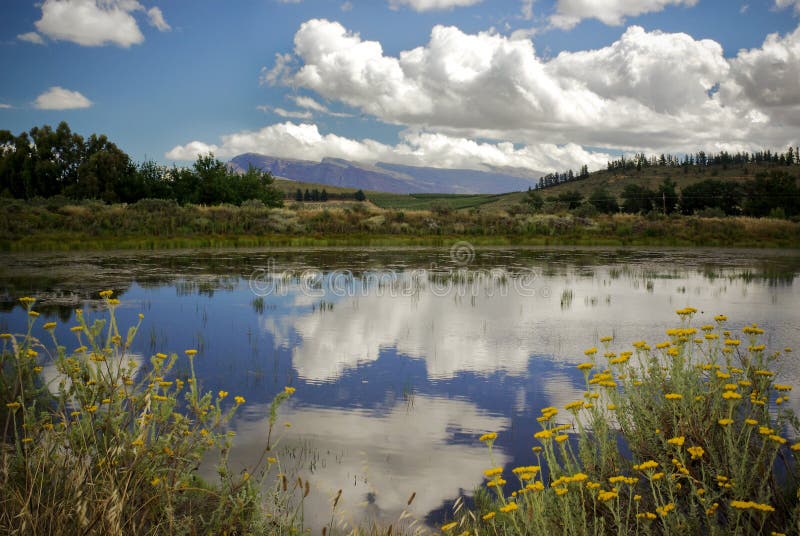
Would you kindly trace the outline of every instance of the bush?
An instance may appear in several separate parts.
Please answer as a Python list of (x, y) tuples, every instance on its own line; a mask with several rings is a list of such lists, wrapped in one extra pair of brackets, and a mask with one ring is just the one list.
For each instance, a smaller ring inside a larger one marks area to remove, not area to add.
[[(800, 451), (800, 442), (790, 445), (785, 436), (790, 425), (796, 433), (799, 424), (792, 411), (784, 406), (791, 386), (774, 383), (771, 366), (782, 352), (768, 353), (761, 341), (762, 329), (755, 325), (744, 327), (742, 341), (725, 327), (726, 317), (716, 316), (716, 325), (691, 328), (692, 307), (676, 311), (682, 320), (680, 327), (667, 330), (668, 339), (652, 347), (643, 341), (635, 342), (632, 350), (618, 353), (610, 350), (611, 337), (601, 338), (604, 349), (591, 348), (585, 352), (590, 360), (579, 365), (587, 382), (584, 397), (565, 405), (569, 418), (558, 421), (559, 408), (549, 407), (541, 410), (541, 430), (535, 434), (540, 444), (534, 447), (535, 463), (512, 469), (517, 484), (505, 486), (503, 466), (485, 470), (488, 483), (476, 493), (477, 513), (471, 512), (444, 526), (448, 531), (457, 528), (497, 534), (777, 534), (793, 531), (798, 522), (797, 469), (795, 453)], [(497, 433), (488, 433), (479, 438), (488, 445), (490, 459)], [(566, 432), (577, 428), (576, 439)]]

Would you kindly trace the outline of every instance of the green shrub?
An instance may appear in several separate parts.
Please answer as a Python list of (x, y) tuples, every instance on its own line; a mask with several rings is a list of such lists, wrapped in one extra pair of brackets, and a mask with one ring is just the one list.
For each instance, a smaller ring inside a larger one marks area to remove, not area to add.
[[(779, 534), (796, 531), (798, 519), (798, 473), (795, 455), (800, 449), (800, 442), (790, 445), (785, 436), (791, 426), (796, 433), (799, 424), (792, 411), (785, 406), (791, 386), (774, 383), (772, 366), (782, 352), (768, 353), (760, 338), (764, 331), (756, 325), (743, 327), (743, 341), (725, 327), (726, 317), (716, 316), (716, 324), (693, 328), (690, 323), (694, 308), (680, 309), (681, 327), (667, 330), (667, 339), (652, 346), (643, 341), (634, 342), (632, 350), (616, 353), (610, 349), (611, 337), (603, 337), (604, 352), (592, 347), (585, 352), (591, 360), (578, 366), (584, 374), (587, 389), (582, 398), (564, 406), (570, 417), (560, 421), (558, 407), (542, 408), (531, 465), (514, 468), (507, 484), (501, 467), (493, 467), (492, 450), (497, 433), (486, 433), (480, 439), (488, 445), (491, 468), (484, 471), (488, 483), (476, 493), (477, 512), (469, 512), (443, 527), (446, 531), (467, 530), (482, 534)], [(577, 430), (574, 438), (567, 432)]]

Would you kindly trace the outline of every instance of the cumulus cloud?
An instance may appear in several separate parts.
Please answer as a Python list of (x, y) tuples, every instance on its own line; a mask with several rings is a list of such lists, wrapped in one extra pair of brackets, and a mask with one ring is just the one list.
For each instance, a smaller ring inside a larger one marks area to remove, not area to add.
[(48, 110), (62, 110), (87, 108), (91, 106), (92, 102), (87, 98), (77, 91), (70, 90), (57, 86), (53, 86), (47, 91), (39, 95), (35, 100), (34, 105), (37, 109)]
[(407, 6), (416, 11), (421, 12), (451, 9), (457, 7), (461, 7), (470, 6), (481, 2), (483, 0), (389, 0), (390, 9), (397, 9), (402, 6)]
[(151, 25), (155, 27), (162, 32), (171, 30), (171, 26), (167, 23), (160, 8), (154, 6), (147, 11), (148, 18)]
[(132, 45), (142, 43), (144, 38), (132, 13), (143, 8), (136, 0), (45, 0), (41, 7), (42, 11), (41, 19), (35, 22), (37, 30), (51, 39), (69, 41), (85, 46), (98, 46), (112, 44), (127, 48)]
[(242, 153), (251, 152), (293, 158), (318, 161), (328, 156), (366, 163), (384, 162), (436, 167), (484, 170), (500, 167), (515, 167), (548, 171), (577, 168), (586, 163), (592, 169), (601, 168), (611, 158), (608, 154), (588, 151), (573, 143), (563, 145), (541, 144), (518, 147), (509, 142), (491, 143), (452, 137), (439, 133), (409, 131), (402, 133), (400, 142), (395, 145), (387, 145), (371, 139), (356, 140), (332, 134), (322, 134), (316, 125), (287, 122), (268, 126), (256, 131), (244, 131), (223, 136), (219, 145), (196, 141), (174, 147), (164, 156), (174, 160), (194, 160), (198, 155), (213, 152), (217, 157), (228, 158)]
[(606, 0), (602, 2), (595, 0), (558, 0), (555, 14), (551, 16), (550, 21), (553, 26), (565, 29), (570, 29), (584, 19), (595, 18), (608, 25), (622, 25), (626, 16), (636, 16), (646, 13), (662, 11), (666, 6), (677, 5), (694, 6), (698, 0)]
[(760, 110), (770, 117), (773, 124), (787, 124), (800, 129), (800, 61), (800, 26), (791, 33), (783, 37), (776, 33), (768, 35), (760, 48), (740, 51), (731, 62), (732, 77), (720, 89), (721, 93), (730, 100), (744, 97), (754, 109)]
[(796, 95), (792, 60), (794, 37), (769, 37), (763, 47), (733, 63), (725, 59), (721, 45), (711, 40), (697, 40), (684, 33), (648, 32), (637, 26), (629, 27), (617, 41), (602, 49), (562, 53), (549, 61), (538, 56), (532, 41), (486, 32), (468, 34), (455, 27), (434, 26), (428, 44), (391, 56), (384, 53), (380, 42), (365, 40), (336, 22), (316, 19), (304, 22), (294, 36), (295, 58), (281, 56), (272, 72), (279, 71), (284, 83), (311, 90), (327, 100), (341, 102), (383, 121), (458, 138), (505, 140), (530, 146), (547, 142), (562, 145), (569, 143), (626, 150), (682, 151), (698, 149), (716, 150), (752, 147), (765, 144), (779, 146), (798, 136), (792, 130), (765, 124), (766, 112), (754, 107), (734, 72), (765, 54), (785, 67), (771, 75), (779, 85), (761, 84), (761, 90)]
[(38, 33), (34, 32), (28, 32), (26, 33), (20, 34), (16, 37), (23, 41), (29, 42), (35, 44), (44, 45), (45, 43), (42, 37)]

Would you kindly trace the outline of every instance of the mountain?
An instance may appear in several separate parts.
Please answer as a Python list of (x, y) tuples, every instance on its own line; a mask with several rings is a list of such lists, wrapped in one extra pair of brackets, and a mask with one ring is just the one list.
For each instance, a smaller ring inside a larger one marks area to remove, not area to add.
[(303, 182), (311, 182), (335, 186), (405, 194), (412, 193), (450, 193), (463, 194), (486, 193), (493, 194), (523, 190), (534, 185), (542, 173), (533, 170), (507, 169), (500, 171), (483, 171), (422, 167), (383, 163), (370, 165), (334, 158), (325, 158), (320, 162), (281, 158), (251, 153), (235, 156), (228, 164), (234, 170), (245, 171), (250, 166), (270, 173), (275, 176)]

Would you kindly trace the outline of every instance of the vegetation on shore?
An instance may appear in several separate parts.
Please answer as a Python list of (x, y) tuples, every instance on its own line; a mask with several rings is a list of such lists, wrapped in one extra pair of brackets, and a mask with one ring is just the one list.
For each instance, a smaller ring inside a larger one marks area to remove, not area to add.
[(501, 211), (454, 211), (444, 208), (433, 211), (382, 209), (366, 203), (353, 202), (329, 208), (269, 208), (258, 202), (245, 203), (240, 207), (229, 205), (208, 206), (179, 204), (164, 200), (144, 200), (128, 205), (110, 205), (90, 201), (75, 203), (63, 197), (37, 201), (0, 200), (0, 250), (12, 250), (148, 248), (211, 246), (436, 245), (458, 239), (468, 240), (476, 245), (528, 244), (533, 245), (638, 245), (756, 247), (796, 247), (800, 242), (800, 223), (782, 219), (735, 217), (665, 216), (661, 215), (595, 214), (588, 216), (562, 211), (552, 214)]

